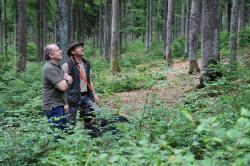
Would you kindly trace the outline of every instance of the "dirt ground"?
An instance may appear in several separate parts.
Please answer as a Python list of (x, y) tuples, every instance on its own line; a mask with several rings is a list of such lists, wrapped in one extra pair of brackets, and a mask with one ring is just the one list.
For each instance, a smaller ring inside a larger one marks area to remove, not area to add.
[[(103, 102), (107, 106), (111, 109), (119, 108), (123, 105), (129, 105), (132, 112), (133, 111), (137, 111), (138, 107), (147, 102), (149, 102), (153, 95), (153, 99), (158, 98), (160, 101), (165, 102), (168, 107), (174, 107), (184, 93), (191, 90), (198, 83), (197, 80), (199, 78), (199, 74), (193, 75), (188, 75), (187, 73), (188, 65), (188, 61), (182, 62), (175, 60), (172, 68), (169, 67), (168, 70), (159, 71), (164, 73), (166, 79), (160, 82), (156, 82), (151, 89), (142, 89), (133, 91), (116, 93), (111, 96)], [(153, 67), (152, 72), (158, 72), (154, 70), (160, 70)]]

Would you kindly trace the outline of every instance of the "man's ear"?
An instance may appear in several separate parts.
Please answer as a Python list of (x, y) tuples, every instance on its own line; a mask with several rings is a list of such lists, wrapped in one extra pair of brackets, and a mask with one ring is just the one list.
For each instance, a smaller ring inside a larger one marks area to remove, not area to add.
[(49, 54), (50, 59), (53, 59), (53, 55), (51, 54)]
[(75, 51), (73, 50), (71, 50), (71, 54), (74, 55), (75, 53)]

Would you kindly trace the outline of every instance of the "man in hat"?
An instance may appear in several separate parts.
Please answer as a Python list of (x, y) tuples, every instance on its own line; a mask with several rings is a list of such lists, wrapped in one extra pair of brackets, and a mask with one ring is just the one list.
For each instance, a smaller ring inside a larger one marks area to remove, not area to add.
[(69, 118), (72, 123), (75, 124), (76, 120), (77, 111), (80, 107), (83, 111), (80, 112), (80, 118), (83, 118), (85, 123), (85, 127), (87, 126), (91, 126), (93, 122), (93, 118), (95, 110), (96, 111), (98, 111), (98, 107), (95, 106), (95, 102), (98, 102), (99, 100), (94, 90), (93, 85), (90, 78), (90, 64), (83, 58), (84, 52), (84, 43), (78, 42), (73, 42), (69, 44), (69, 45), (67, 53), (70, 58), (70, 59), (67, 63), (63, 64), (63, 68), (65, 72), (72, 76), (73, 80), (73, 81), (68, 91), (68, 102), (70, 107), (69, 110), (69, 114), (70, 114)]
[(43, 110), (48, 119), (51, 124), (52, 122), (54, 126), (61, 129), (65, 129), (67, 121), (67, 119), (65, 116), (69, 109), (69, 105), (67, 104), (66, 91), (69, 87), (72, 82), (72, 77), (63, 71), (59, 63), (59, 62), (62, 58), (62, 52), (56, 44), (50, 44), (45, 47), (44, 53), (44, 57), (47, 61), (43, 68)]

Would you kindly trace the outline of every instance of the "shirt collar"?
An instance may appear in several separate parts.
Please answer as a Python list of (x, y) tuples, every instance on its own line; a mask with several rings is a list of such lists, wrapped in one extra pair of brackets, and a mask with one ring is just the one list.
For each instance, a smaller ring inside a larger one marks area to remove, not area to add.
[(52, 61), (49, 61), (47, 62), (57, 67), (61, 68), (61, 66), (59, 62), (58, 64)]

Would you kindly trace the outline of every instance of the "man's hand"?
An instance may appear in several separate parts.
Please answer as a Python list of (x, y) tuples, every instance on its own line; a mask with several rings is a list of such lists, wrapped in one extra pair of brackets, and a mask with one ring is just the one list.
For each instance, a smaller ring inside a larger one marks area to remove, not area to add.
[(65, 113), (69, 113), (69, 105), (67, 103), (65, 106), (64, 104), (64, 109)]
[(99, 98), (95, 93), (93, 96), (95, 100), (96, 103), (99, 103), (100, 99)]
[(72, 78), (69, 74), (65, 73), (64, 74), (64, 78), (67, 82), (68, 84), (72, 84), (73, 80)]

